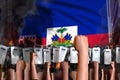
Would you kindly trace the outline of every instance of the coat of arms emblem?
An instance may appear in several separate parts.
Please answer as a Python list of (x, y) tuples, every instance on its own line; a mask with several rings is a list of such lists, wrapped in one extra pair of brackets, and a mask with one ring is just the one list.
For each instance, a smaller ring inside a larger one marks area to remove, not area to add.
[(73, 40), (74, 38), (77, 34), (77, 26), (69, 26), (71, 27), (66, 27), (52, 28), (48, 28), (47, 31), (47, 45), (60, 46), (72, 46), (73, 44)]

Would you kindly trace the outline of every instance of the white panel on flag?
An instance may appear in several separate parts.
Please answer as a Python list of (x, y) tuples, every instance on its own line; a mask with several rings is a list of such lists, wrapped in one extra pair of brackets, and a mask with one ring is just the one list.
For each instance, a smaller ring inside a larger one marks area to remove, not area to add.
[(12, 58), (11, 62), (12, 64), (16, 64), (17, 62), (20, 58), (20, 48), (18, 47), (12, 46), (11, 49), (11, 60)]
[(1, 45), (0, 46), (0, 64), (4, 64), (5, 58), (7, 54), (8, 48), (8, 47)]
[(25, 62), (30, 63), (30, 53), (33, 52), (33, 48), (23, 48), (23, 57), (25, 61)]
[(73, 46), (72, 48), (71, 46), (70, 51), (70, 63), (78, 63), (78, 53)]
[(43, 49), (44, 57), (44, 63), (49, 62), (51, 62), (51, 50), (49, 49)]
[[(47, 40), (46, 44), (49, 45), (54, 44), (54, 42), (57, 44), (63, 43), (63, 44), (67, 42), (67, 41), (71, 41), (72, 44), (74, 39), (74, 38), (77, 34), (78, 31), (77, 26), (66, 26), (64, 27), (57, 27), (51, 28), (47, 28)], [(60, 29), (61, 29), (61, 30), (60, 31)], [(58, 32), (58, 30), (59, 30), (59, 31)], [(69, 44), (68, 43), (68, 45), (69, 45)]]
[(120, 47), (116, 47), (116, 62), (119, 63), (120, 63)]
[(92, 50), (93, 56), (92, 57), (92, 61), (95, 61), (100, 63), (100, 48), (98, 47), (94, 47)]
[(37, 55), (37, 57), (35, 61), (35, 64), (43, 64), (43, 56), (42, 51), (43, 53), (42, 48), (34, 48), (34, 51)]
[(104, 49), (104, 64), (107, 65), (111, 64), (112, 58), (111, 49)]

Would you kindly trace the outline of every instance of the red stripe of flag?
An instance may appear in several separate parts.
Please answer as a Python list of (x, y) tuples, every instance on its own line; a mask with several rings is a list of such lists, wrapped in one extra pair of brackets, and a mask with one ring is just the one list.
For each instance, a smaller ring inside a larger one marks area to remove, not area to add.
[[(109, 38), (108, 34), (94, 34), (90, 35), (86, 35), (88, 38), (89, 44), (92, 48), (94, 45), (99, 45), (104, 46), (108, 44), (109, 42)], [(46, 38), (38, 38), (37, 41), (38, 44), (42, 45), (46, 45)]]

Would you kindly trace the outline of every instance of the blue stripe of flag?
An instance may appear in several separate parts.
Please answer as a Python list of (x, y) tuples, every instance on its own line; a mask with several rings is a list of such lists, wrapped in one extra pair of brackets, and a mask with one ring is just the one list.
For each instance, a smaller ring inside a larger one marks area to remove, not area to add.
[(23, 35), (30, 35), (35, 34), (39, 37), (42, 38), (46, 38), (47, 28), (56, 27), (70, 26), (77, 25), (78, 27), (78, 34), (84, 34), (86, 35), (91, 34), (95, 34), (108, 33), (108, 28), (107, 13), (107, 9), (106, 0), (96, 0), (92, 1), (88, 0), (36, 0), (35, 6), (36, 4), (38, 14), (34, 15), (30, 15), (26, 16), (24, 20), (25, 22), (24, 28), (22, 34)]

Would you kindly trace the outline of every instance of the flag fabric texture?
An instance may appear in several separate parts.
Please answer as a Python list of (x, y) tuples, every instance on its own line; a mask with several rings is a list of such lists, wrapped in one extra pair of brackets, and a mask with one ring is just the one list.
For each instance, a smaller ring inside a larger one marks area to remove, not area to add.
[[(35, 0), (36, 10), (36, 14), (32, 15), (30, 14), (25, 16), (24, 21), (24, 27), (21, 35), (36, 35), (40, 41), (40, 44), (45, 45), (47, 44), (47, 32), (49, 32), (48, 29), (54, 30), (54, 28), (60, 27), (61, 29), (62, 30), (57, 32), (57, 30), (51, 38), (51, 40), (55, 42), (56, 38), (58, 41), (59, 42), (64, 42), (64, 39), (68, 41), (65, 44), (72, 38), (72, 32), (74, 33), (74, 31), (72, 31), (70, 32), (63, 36), (62, 34), (63, 34), (66, 29), (62, 29), (66, 27), (77, 26), (77, 35), (85, 35), (88, 37), (89, 43), (92, 47), (93, 46), (96, 44), (104, 45), (108, 44), (108, 32), (107, 7), (107, 0), (96, 0), (92, 1), (88, 0)], [(63, 30), (65, 30), (62, 32), (60, 32)], [(58, 34), (59, 32), (59, 36)]]

